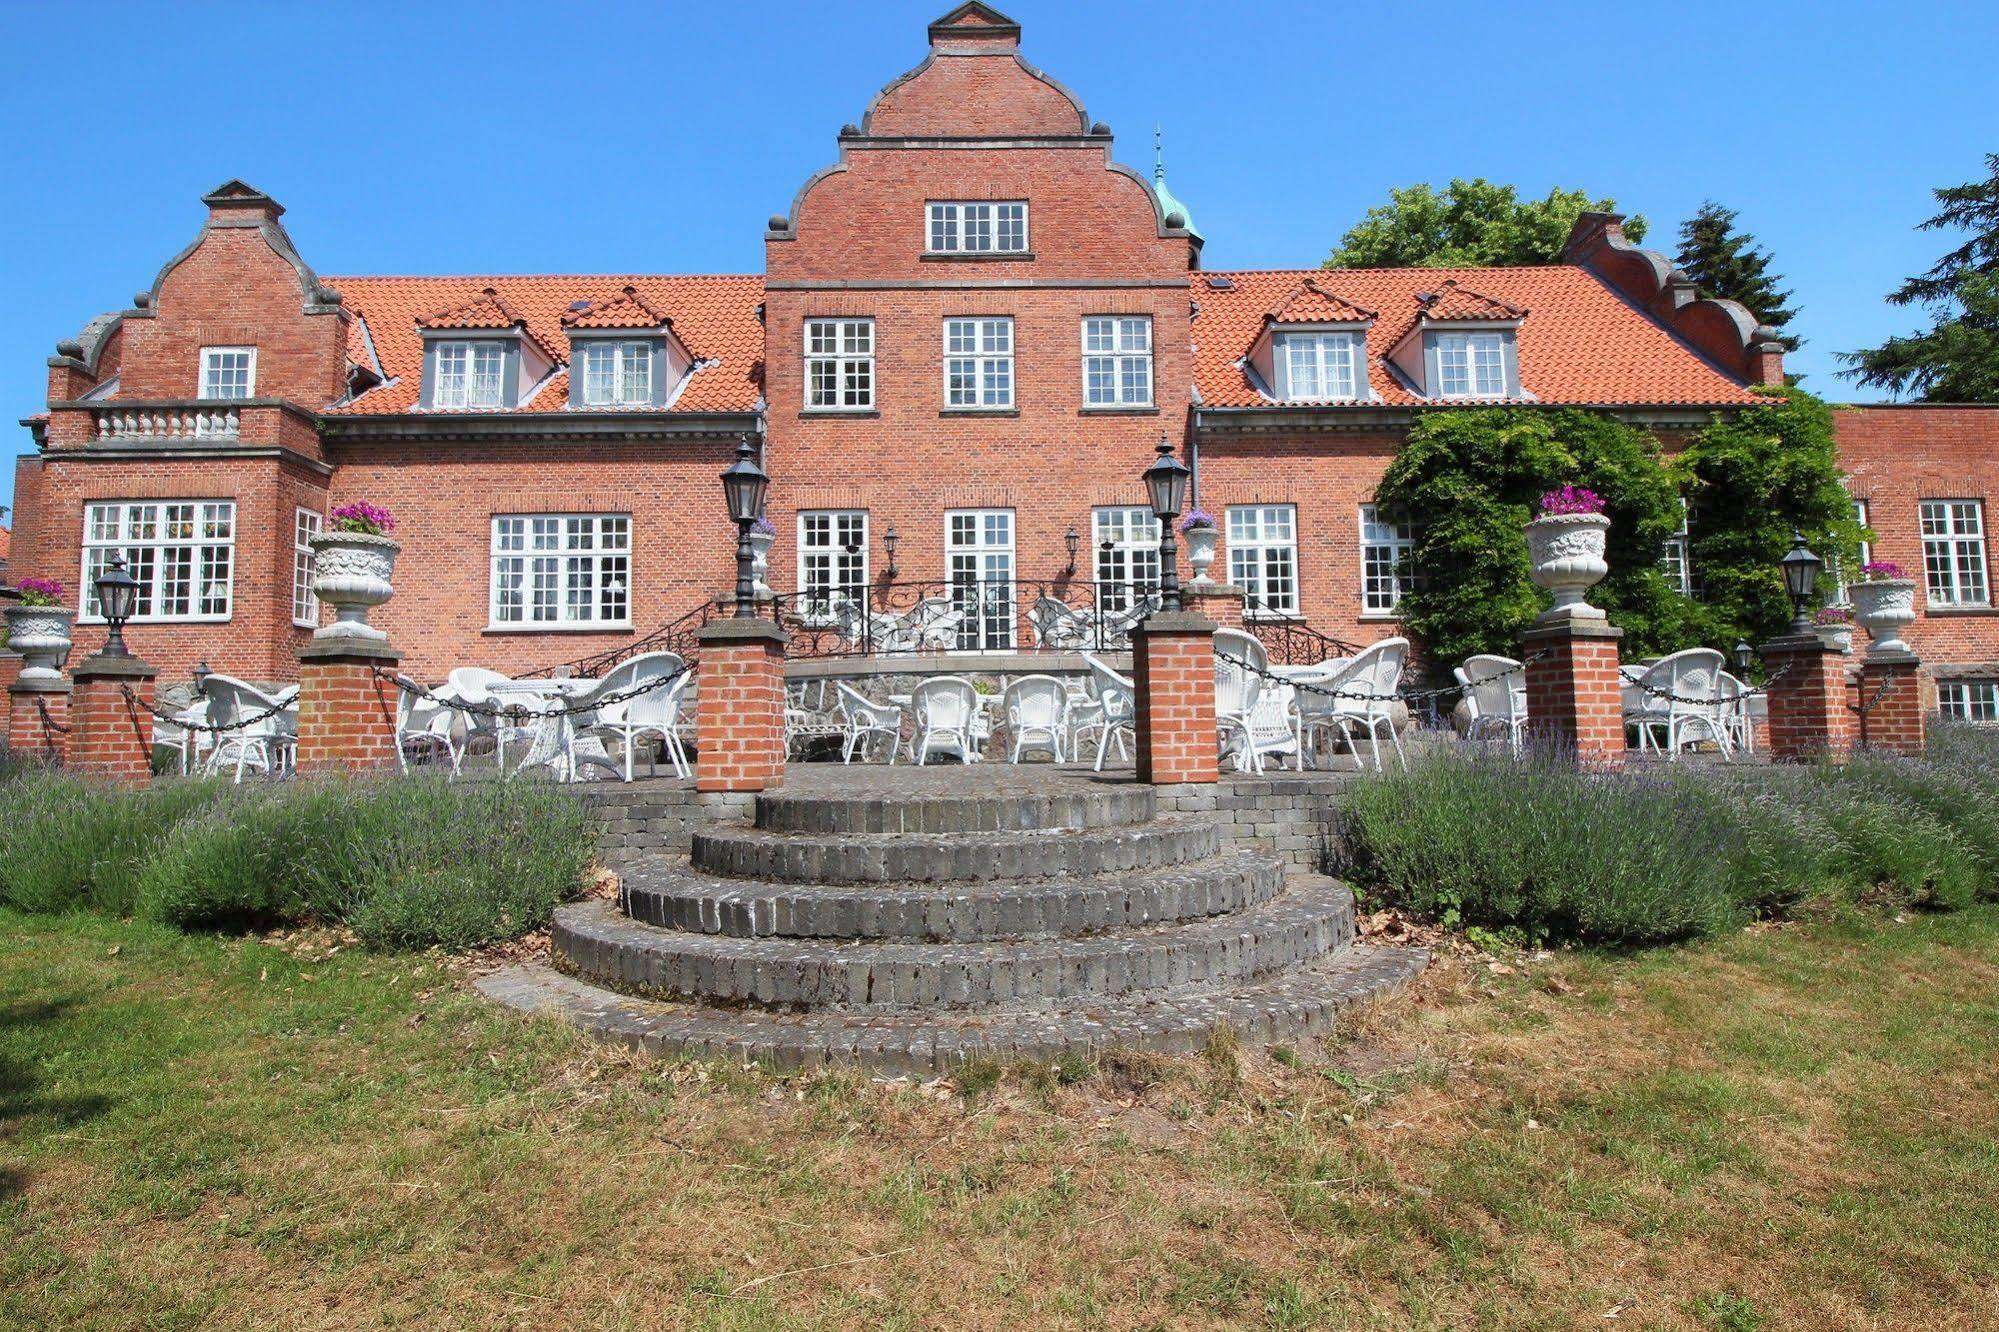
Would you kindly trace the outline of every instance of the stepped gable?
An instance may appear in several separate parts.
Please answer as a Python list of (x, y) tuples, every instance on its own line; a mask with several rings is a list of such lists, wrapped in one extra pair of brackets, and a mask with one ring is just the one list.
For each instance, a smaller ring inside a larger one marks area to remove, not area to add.
[(551, 932), (551, 963), (516, 967), (480, 980), (481, 991), (518, 1009), (556, 1013), (602, 1036), (661, 1051), (697, 1051), (791, 1066), (841, 1060), (884, 1071), (939, 1071), (980, 1055), (1050, 1057), (1123, 1045), (1171, 1051), (1198, 1049), (1223, 1025), (1252, 1040), (1290, 1039), (1326, 1028), (1340, 1008), (1405, 981), (1427, 964), (1423, 951), (1356, 946), (1352, 894), (1334, 878), (1289, 873), (1280, 858), (1223, 848), (1218, 827), (1205, 816), (1157, 816), (1151, 786), (1048, 769), (836, 770), (757, 797), (751, 822), (698, 832), (689, 858), (658, 857), (629, 868), (617, 901), (586, 901), (559, 908)]

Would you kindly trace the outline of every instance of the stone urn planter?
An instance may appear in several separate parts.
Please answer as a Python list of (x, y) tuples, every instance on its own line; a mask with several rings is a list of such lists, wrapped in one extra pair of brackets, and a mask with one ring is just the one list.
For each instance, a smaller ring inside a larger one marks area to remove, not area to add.
[(1828, 647), (1849, 655), (1853, 648), (1853, 625), (1843, 624), (1820, 624), (1813, 627), (1814, 634)]
[(385, 642), (386, 633), (366, 623), (368, 609), (387, 602), (393, 593), (392, 580), (399, 543), (389, 537), (358, 532), (326, 531), (309, 539), (315, 556), (313, 590), (321, 602), (334, 608), (336, 619), (315, 631), (315, 639), (357, 639)]
[(71, 645), (71, 628), (75, 612), (70, 608), (59, 606), (16, 605), (5, 607), (10, 648), (21, 654), (24, 663), (19, 678), (23, 682), (52, 682), (61, 680), (61, 664)]
[(1207, 571), (1216, 557), (1218, 530), (1212, 527), (1199, 527), (1186, 530), (1183, 534), (1192, 571), (1192, 583), (1206, 585), (1212, 582)]
[(1868, 655), (1911, 651), (1901, 636), (1903, 629), (1915, 621), (1915, 582), (1909, 579), (1873, 579), (1852, 584), (1849, 589), (1855, 621), (1867, 630), (1872, 640)]
[(768, 581), (768, 568), (770, 551), (775, 541), (775, 532), (758, 531), (753, 529), (749, 535), (749, 541), (752, 549), (754, 593), (758, 598), (768, 598), (774, 596), (774, 591)]
[(1552, 593), (1553, 603), (1543, 618), (1579, 615), (1603, 619), (1604, 612), (1586, 603), (1586, 592), (1609, 573), (1604, 551), (1610, 521), (1600, 513), (1549, 514), (1529, 522), (1525, 529), (1530, 559), (1530, 576), (1535, 585)]

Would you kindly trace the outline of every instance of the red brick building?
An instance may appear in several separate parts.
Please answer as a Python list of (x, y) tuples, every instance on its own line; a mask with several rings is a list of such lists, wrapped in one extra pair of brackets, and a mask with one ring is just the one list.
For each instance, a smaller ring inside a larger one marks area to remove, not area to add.
[[(1781, 347), (1739, 305), (1701, 299), (1663, 257), (1630, 244), (1612, 215), (1582, 218), (1559, 265), (1523, 269), (1213, 272), (1201, 268), (1202, 233), (1164, 184), (1114, 161), (1112, 136), (1066, 88), (1021, 59), (1019, 26), (974, 2), (930, 25), (928, 54), (837, 134), (838, 156), (768, 222), (764, 273), (738, 276), (319, 277), (287, 238), (276, 201), (235, 180), (206, 195), (207, 223), (127, 310), (93, 319), (49, 361), (49, 407), (18, 470), (13, 572), (84, 584), (113, 549), (127, 552), (147, 588), (129, 640), (171, 678), (202, 660), (244, 677), (295, 677), (296, 651), (317, 621), (303, 541), (331, 506), (363, 498), (392, 508), (404, 543), (394, 600), (374, 614), (420, 675), (475, 662), (511, 672), (623, 648), (699, 610), (732, 585), (732, 542), (715, 478), (743, 434), (756, 439), (772, 480), (770, 581), (782, 592), (846, 585), (911, 587), (974, 575), (1063, 599), (1151, 572), (1152, 541), (1138, 477), (1164, 435), (1195, 469), (1196, 499), (1224, 528), (1215, 574), (1249, 587), (1252, 610), (1361, 642), (1394, 631), (1394, 561), (1408, 536), (1372, 513), (1373, 490), (1416, 414), (1507, 402), (1600, 407), (1675, 439), (1782, 378)], [(1927, 614), (1911, 641), (1956, 680), (1946, 704), (1999, 710), (1999, 625), (1985, 570), (1984, 503), (1999, 467), (1999, 411), (1877, 406), (1841, 416), (1841, 443), (1881, 557), (1931, 570)], [(960, 639), (968, 650), (1027, 646), (1024, 619), (976, 616)], [(101, 640), (86, 616), (79, 649)]]

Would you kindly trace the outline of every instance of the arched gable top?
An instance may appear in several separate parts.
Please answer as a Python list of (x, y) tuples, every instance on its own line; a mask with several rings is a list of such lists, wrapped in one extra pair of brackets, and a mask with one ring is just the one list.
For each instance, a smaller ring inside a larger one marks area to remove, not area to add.
[(858, 127), (861, 136), (967, 138), (1074, 136), (1089, 133), (1089, 118), (1081, 101), (1070, 90), (1023, 59), (1019, 53), (1020, 25), (1000, 12), (975, 1), (960, 5), (928, 26), (930, 50), (922, 62), (881, 89), (870, 102)]

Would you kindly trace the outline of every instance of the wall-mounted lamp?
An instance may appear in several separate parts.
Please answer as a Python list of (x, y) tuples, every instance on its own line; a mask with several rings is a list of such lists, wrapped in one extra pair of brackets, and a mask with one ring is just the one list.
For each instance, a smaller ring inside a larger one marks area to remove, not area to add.
[(896, 528), (891, 524), (883, 534), (883, 544), (888, 563), (888, 574), (891, 579), (895, 578), (899, 572), (899, 566), (897, 558), (897, 548), (899, 537)]
[(1065, 543), (1068, 561), (1064, 576), (1073, 576), (1077, 568), (1077, 561), (1081, 539), (1080, 534), (1072, 524), (1065, 535)]

